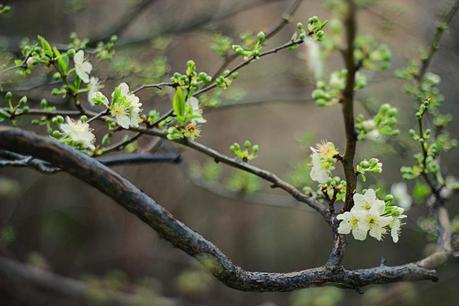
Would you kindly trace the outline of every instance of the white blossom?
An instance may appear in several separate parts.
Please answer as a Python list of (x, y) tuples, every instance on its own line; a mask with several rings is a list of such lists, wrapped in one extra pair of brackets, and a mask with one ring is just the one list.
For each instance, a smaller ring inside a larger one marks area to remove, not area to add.
[(88, 83), (90, 79), (89, 80), (89, 75), (92, 70), (92, 66), (90, 62), (85, 60), (84, 57), (84, 52), (85, 51), (81, 50), (75, 54), (73, 59), (74, 61), (75, 69), (76, 73), (81, 80), (85, 83)]
[(60, 127), (61, 130), (64, 134), (64, 136), (69, 138), (73, 142), (91, 150), (95, 149), (94, 143), (95, 141), (95, 136), (92, 131), (88, 123), (84, 123), (80, 121), (74, 121), (68, 117), (66, 117), (66, 123), (61, 124)]
[(385, 202), (381, 200), (377, 199), (375, 191), (372, 189), (368, 189), (364, 194), (360, 194), (358, 193), (354, 194), (353, 198), (354, 202), (354, 206), (353, 209), (360, 209), (368, 212), (368, 211), (372, 210), (380, 214), (383, 214), (385, 209)]
[(412, 203), (412, 199), (409, 193), (408, 192), (407, 185), (403, 182), (398, 182), (400, 183), (396, 183), (391, 186), (391, 194), (396, 198), (398, 205), (406, 210), (407, 210), (411, 207)]
[(334, 168), (336, 162), (335, 155), (338, 154), (333, 143), (329, 142), (323, 142), (315, 148), (311, 147), (312, 155), (311, 153), (312, 167), (310, 172), (310, 176), (312, 180), (317, 182), (323, 184), (327, 182), (331, 172)]
[(308, 38), (305, 41), (308, 68), (312, 73), (314, 77), (315, 80), (317, 81), (322, 79), (323, 71), (323, 64), (320, 52), (320, 47), (318, 43), (312, 39)]
[(103, 88), (103, 86), (100, 82), (98, 78), (94, 77), (91, 77), (88, 86), (88, 101), (92, 103), (93, 98), (94, 98), (99, 91)]
[(359, 228), (362, 230), (369, 230), (369, 235), (373, 237), (378, 240), (381, 240), (384, 233), (386, 233), (386, 226), (390, 224), (392, 220), (392, 217), (386, 216), (381, 215), (377, 208), (372, 208), (364, 214), (364, 215), (359, 221)]
[(311, 154), (312, 162), (312, 167), (310, 172), (310, 176), (312, 180), (317, 182), (321, 184), (323, 184), (327, 182), (330, 175), (328, 171), (321, 167), (321, 160), (320, 153), (316, 152), (315, 152)]
[(352, 232), (353, 237), (357, 240), (365, 240), (367, 236), (367, 230), (362, 229), (360, 226), (361, 220), (364, 216), (364, 212), (357, 210), (358, 211), (345, 212), (337, 216), (337, 220), (341, 220), (340, 224), (338, 228), (338, 234), (348, 234)]
[[(121, 83), (117, 88), (112, 95), (112, 99), (113, 99), (111, 107), (110, 106), (111, 115), (115, 117), (117, 124), (126, 129), (130, 127), (138, 127), (139, 115), (142, 110), (141, 107), (142, 105), (138, 97), (129, 91), (129, 86), (125, 83)], [(114, 95), (118, 91), (119, 96)]]
[(356, 193), (353, 198), (354, 202), (354, 205), (351, 210), (338, 215), (337, 218), (340, 222), (338, 229), (338, 233), (343, 234), (350, 234), (351, 232), (356, 240), (365, 240), (368, 234), (372, 237), (380, 241), (390, 228), (392, 238), (394, 242), (398, 241), (400, 230), (402, 224), (400, 220), (406, 217), (403, 213), (405, 209), (395, 206), (387, 207), (384, 201), (378, 199), (374, 190), (369, 188), (364, 194)]
[(191, 106), (192, 110), (192, 115), (196, 117), (197, 118), (194, 118), (190, 121), (197, 123), (205, 123), (208, 121), (202, 117), (202, 110), (200, 107), (198, 98), (192, 97), (191, 98), (187, 100), (187, 104)]

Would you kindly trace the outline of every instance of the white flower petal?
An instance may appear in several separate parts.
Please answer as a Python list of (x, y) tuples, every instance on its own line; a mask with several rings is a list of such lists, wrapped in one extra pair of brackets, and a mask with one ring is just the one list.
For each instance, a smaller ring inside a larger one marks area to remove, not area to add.
[(119, 125), (125, 129), (128, 129), (130, 125), (131, 121), (129, 117), (126, 115), (121, 115), (116, 118), (116, 121), (118, 124)]
[(354, 239), (363, 241), (364, 240), (366, 239), (367, 235), (367, 231), (365, 230), (359, 229), (361, 228), (357, 228), (352, 231), (352, 236), (353, 234)]
[(84, 60), (84, 51), (82, 50), (78, 50), (80, 51), (76, 52), (74, 56), (74, 60), (75, 64), (81, 64)]
[(128, 87), (127, 83), (124, 82), (119, 85), (121, 95), (123, 96), (127, 96), (129, 93), (129, 85)]

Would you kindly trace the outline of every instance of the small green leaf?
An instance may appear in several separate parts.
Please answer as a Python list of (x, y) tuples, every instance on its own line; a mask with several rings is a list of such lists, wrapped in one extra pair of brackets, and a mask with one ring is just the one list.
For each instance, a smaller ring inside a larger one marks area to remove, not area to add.
[(183, 93), (183, 92), (180, 87), (177, 87), (176, 92), (173, 99), (173, 108), (176, 115), (179, 118), (183, 117), (185, 114), (185, 105), (186, 101), (185, 100), (185, 96)]
[(53, 50), (59, 66), (62, 71), (65, 72), (67, 71), (68, 65), (68, 57), (66, 54), (64, 55), (61, 54), (58, 49), (54, 47)]
[(40, 45), (46, 55), (51, 58), (53, 55), (53, 51), (51, 46), (48, 41), (44, 38), (42, 36), (38, 35), (37, 38)]
[(10, 118), (10, 114), (3, 109), (0, 109), (0, 122), (1, 122), (9, 118)]

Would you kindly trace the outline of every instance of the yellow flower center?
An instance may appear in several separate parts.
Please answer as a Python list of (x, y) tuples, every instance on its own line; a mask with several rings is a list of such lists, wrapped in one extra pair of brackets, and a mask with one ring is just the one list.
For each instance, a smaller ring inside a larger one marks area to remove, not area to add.
[(354, 228), (358, 226), (358, 219), (356, 218), (352, 218), (350, 224), (351, 222), (351, 226)]
[(376, 218), (372, 217), (371, 216), (368, 220), (368, 223), (371, 225), (375, 225), (376, 223)]
[(125, 108), (121, 105), (114, 105), (112, 109), (114, 117), (115, 116), (119, 116), (124, 114), (125, 112)]
[(193, 139), (199, 136), (200, 136), (200, 131), (197, 126), (195, 122), (192, 122), (185, 126), (185, 129), (188, 137), (189, 137)]

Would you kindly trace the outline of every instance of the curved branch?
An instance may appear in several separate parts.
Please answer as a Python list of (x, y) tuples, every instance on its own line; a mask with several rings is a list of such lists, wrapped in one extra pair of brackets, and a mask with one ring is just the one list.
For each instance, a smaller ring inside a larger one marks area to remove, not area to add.
[(173, 215), (127, 180), (115, 172), (93, 159), (69, 147), (58, 143), (50, 139), (19, 129), (0, 127), (0, 149), (12, 151), (25, 155), (32, 155), (37, 158), (47, 161), (103, 192), (155, 230), (162, 237), (180, 249), (199, 260), (215, 277), (228, 286), (239, 290), (250, 291), (287, 291), (315, 286), (332, 285), (356, 289), (366, 285), (388, 283), (405, 280), (437, 280), (436, 272), (422, 267), (414, 263), (391, 267), (385, 266), (356, 270), (348, 270), (343, 268), (329, 269), (326, 266), (288, 273), (249, 272), (236, 265), (212, 243), (176, 219)]
[[(49, 290), (72, 298), (85, 303), (90, 303), (94, 301), (96, 292), (101, 305), (107, 305), (132, 306), (139, 305), (139, 300), (137, 295), (103, 288), (94, 288), (89, 284), (82, 281), (62, 276), (27, 265), (4, 257), (0, 257), (0, 275), (9, 282), (16, 282), (22, 288), (24, 283), (43, 290)], [(155, 297), (154, 301), (154, 305), (172, 306), (181, 304), (172, 299), (163, 297)]]
[[(193, 149), (206, 155), (213, 158), (217, 162), (221, 162), (230, 166), (253, 174), (271, 183), (272, 183), (271, 188), (280, 188), (289, 193), (295, 199), (306, 204), (321, 214), (328, 223), (330, 218), (328, 211), (324, 205), (319, 202), (313, 197), (305, 194), (289, 183), (281, 179), (276, 175), (266, 170), (259, 168), (248, 163), (231, 158), (219, 152), (200, 143), (187, 139), (182, 140), (175, 140), (173, 141)], [(137, 131), (137, 132), (160, 137), (169, 141), (171, 141), (161, 130), (153, 128), (152, 129), (144, 128), (131, 128), (131, 130)]]

